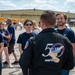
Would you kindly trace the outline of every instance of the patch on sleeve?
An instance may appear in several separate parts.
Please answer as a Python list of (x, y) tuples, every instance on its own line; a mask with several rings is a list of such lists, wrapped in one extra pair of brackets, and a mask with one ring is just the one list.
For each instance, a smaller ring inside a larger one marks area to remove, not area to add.
[(29, 41), (27, 41), (24, 48), (25, 49), (28, 47), (29, 43)]

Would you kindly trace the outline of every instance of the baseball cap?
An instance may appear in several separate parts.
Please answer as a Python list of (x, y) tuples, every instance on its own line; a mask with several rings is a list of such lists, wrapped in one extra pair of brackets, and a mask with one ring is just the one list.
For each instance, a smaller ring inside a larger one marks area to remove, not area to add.
[(13, 19), (9, 18), (5, 21), (7, 22), (11, 22), (12, 20)]

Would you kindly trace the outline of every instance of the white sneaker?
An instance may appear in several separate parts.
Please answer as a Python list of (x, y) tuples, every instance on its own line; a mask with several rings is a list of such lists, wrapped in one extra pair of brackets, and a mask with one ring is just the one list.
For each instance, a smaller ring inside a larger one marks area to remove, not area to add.
[(2, 66), (3, 69), (5, 67), (3, 63)]
[(13, 66), (11, 64), (6, 67), (10, 68), (13, 68)]

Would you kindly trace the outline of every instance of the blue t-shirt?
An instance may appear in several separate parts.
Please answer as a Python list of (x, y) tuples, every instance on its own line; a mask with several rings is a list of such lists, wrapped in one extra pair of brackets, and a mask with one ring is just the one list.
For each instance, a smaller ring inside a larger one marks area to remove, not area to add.
[(35, 34), (31, 33), (27, 34), (29, 33), (23, 32), (25, 33), (20, 34), (17, 41), (18, 44), (22, 44), (22, 50), (24, 50), (25, 45), (28, 39), (31, 37), (35, 36)]
[(9, 43), (10, 44), (15, 44), (15, 29), (13, 25), (11, 23), (7, 28), (9, 32), (9, 34), (12, 34), (12, 37)]
[(75, 43), (75, 35), (74, 31), (68, 28), (66, 28), (62, 30), (57, 29), (58, 33), (59, 33), (68, 38), (71, 42), (71, 43)]
[[(6, 36), (9, 35), (9, 31), (4, 29), (0, 30), (0, 32), (5, 34)], [(3, 36), (3, 40), (4, 44), (6, 44), (8, 39), (4, 37)]]
[[(3, 43), (3, 38), (1, 34), (1, 31), (0, 33), (0, 43)], [(0, 56), (0, 61), (1, 59), (1, 54)]]
[(1, 32), (0, 34), (0, 43), (4, 42), (3, 41), (3, 38)]

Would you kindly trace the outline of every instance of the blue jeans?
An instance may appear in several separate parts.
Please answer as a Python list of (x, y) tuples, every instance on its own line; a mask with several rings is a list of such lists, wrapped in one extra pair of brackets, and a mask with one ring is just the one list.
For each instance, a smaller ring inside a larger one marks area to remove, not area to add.
[(67, 70), (63, 69), (62, 71), (61, 69), (61, 75), (69, 75), (69, 70)]
[(0, 57), (0, 75), (2, 75), (2, 62)]

